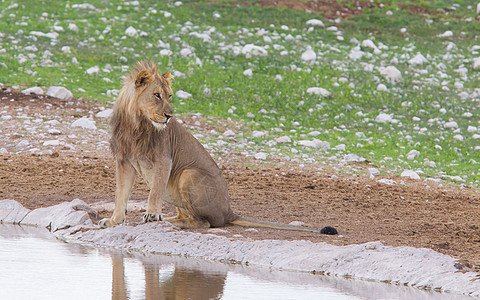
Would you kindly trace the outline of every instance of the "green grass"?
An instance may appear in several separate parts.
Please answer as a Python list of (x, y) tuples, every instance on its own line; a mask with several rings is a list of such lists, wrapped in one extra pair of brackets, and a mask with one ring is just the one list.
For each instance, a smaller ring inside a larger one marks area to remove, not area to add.
[[(269, 132), (268, 141), (284, 135), (290, 135), (295, 143), (287, 145), (265, 146), (264, 139), (249, 138), (257, 148), (267, 152), (278, 147), (293, 157), (328, 155), (358, 154), (378, 165), (387, 166), (398, 174), (404, 169), (421, 169), (427, 176), (460, 175), (468, 182), (478, 184), (480, 179), (476, 161), (480, 161), (479, 150), (474, 150), (480, 140), (472, 139), (473, 133), (467, 131), (468, 126), (480, 127), (478, 96), (474, 90), (479, 87), (479, 72), (472, 68), (473, 60), (480, 55), (470, 48), (477, 44), (480, 25), (475, 19), (475, 1), (382, 1), (385, 7), (375, 5), (348, 19), (341, 19), (339, 24), (323, 17), (322, 13), (297, 11), (281, 7), (259, 7), (254, 0), (243, 6), (233, 1), (185, 1), (178, 7), (171, 1), (141, 1), (139, 7), (118, 1), (88, 1), (98, 9), (76, 9), (62, 1), (14, 1), (20, 5), (12, 8), (13, 1), (0, 2), (0, 83), (20, 87), (60, 85), (72, 91), (75, 96), (98, 101), (113, 101), (114, 97), (106, 95), (120, 88), (122, 74), (137, 60), (150, 59), (158, 63), (162, 71), (181, 71), (185, 76), (174, 79), (174, 89), (187, 91), (193, 95), (192, 99), (182, 100), (175, 96), (173, 102), (177, 113), (199, 112), (207, 116), (244, 121), (246, 130), (263, 130)], [(322, 132), (316, 139), (329, 141), (333, 147), (340, 144), (346, 144), (346, 153), (333, 150), (328, 153), (296, 146), (295, 141), (314, 138), (306, 134), (314, 130)], [(360, 45), (365, 55), (355, 62), (348, 57), (355, 45), (352, 41), (370, 39), (378, 46), (382, 43), (388, 47), (379, 55)], [(379, 69), (392, 64), (402, 72), (403, 78), (399, 83), (391, 84), (380, 74)], [(320, 27), (307, 32), (306, 20), (321, 19), (327, 27), (337, 25), (344, 40), (339, 40), (336, 33)], [(247, 57), (239, 51), (247, 44), (268, 47), (268, 55)], [(301, 55), (309, 46), (318, 54), (314, 66), (301, 61)], [(30, 35), (30, 31), (54, 32), (53, 26), (63, 27), (57, 39)], [(383, 124), (374, 121), (380, 112), (391, 114), (400, 122)], [(311, 87), (323, 87), (331, 93), (328, 97), (309, 95), (305, 91)], [(421, 66), (410, 66), (407, 61), (419, 52), (429, 61)], [(113, 71), (92, 76), (85, 74), (88, 68), (98, 65), (102, 71), (108, 63)], [(128, 37), (124, 32), (130, 26), (148, 34), (143, 37)], [(168, 43), (173, 54), (169, 56), (160, 56), (159, 40)], [(460, 131), (456, 133), (442, 126), (451, 119), (458, 123)], [(406, 159), (406, 154), (415, 149), (421, 154), (413, 160)], [(179, 51), (184, 48), (192, 49), (194, 55), (184, 58)], [(423, 166), (425, 158), (436, 162), (436, 168)], [(209, 42), (190, 33), (209, 33)], [(437, 37), (448, 29), (455, 33), (449, 38)], [(468, 75), (463, 79), (456, 70), (465, 67)], [(376, 91), (379, 83), (385, 84), (389, 91)], [(245, 69), (253, 69), (253, 78), (243, 75)], [(68, 30), (70, 22), (77, 25), (79, 32)], [(353, 1), (339, 1), (354, 10)], [(460, 142), (452, 137), (460, 133), (465, 139)], [(460, 91), (468, 93), (469, 97), (463, 100), (459, 95)], [(291, 154), (290, 147), (296, 147), (301, 153)], [(62, 52), (64, 46), (71, 47), (71, 53)], [(463, 88), (454, 88), (455, 82), (462, 82)], [(204, 95), (205, 87), (211, 90), (211, 96)], [(29, 46), (35, 46), (39, 51), (25, 50)], [(45, 58), (45, 50), (54, 55)], [(280, 74), (283, 80), (275, 79)], [(272, 129), (281, 128), (281, 133)], [(467, 112), (473, 116), (463, 116)]]

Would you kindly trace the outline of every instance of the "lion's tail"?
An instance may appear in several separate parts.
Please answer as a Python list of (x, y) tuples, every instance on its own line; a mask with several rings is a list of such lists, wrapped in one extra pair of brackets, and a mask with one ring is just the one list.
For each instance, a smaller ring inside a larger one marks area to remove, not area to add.
[(337, 230), (333, 227), (329, 226), (324, 227), (321, 229), (317, 229), (308, 227), (272, 222), (257, 220), (241, 217), (240, 216), (234, 220), (229, 222), (229, 223), (240, 226), (247, 227), (259, 227), (286, 230), (303, 231), (319, 233), (323, 234), (334, 235), (338, 234)]

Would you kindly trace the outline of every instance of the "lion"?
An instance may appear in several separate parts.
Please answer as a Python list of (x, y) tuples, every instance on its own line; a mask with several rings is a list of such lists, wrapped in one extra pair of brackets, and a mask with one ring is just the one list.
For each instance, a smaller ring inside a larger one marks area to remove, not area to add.
[[(135, 64), (132, 71), (126, 78), (114, 106), (110, 122), (112, 133), (110, 141), (110, 147), (116, 161), (116, 195), (115, 206), (112, 216), (101, 220), (98, 224), (103, 228), (117, 225), (125, 222), (127, 201), (131, 193), (137, 172), (144, 179), (149, 189), (147, 209), (142, 219), (146, 222), (165, 220), (182, 229), (194, 228), (220, 227), (230, 224), (251, 227), (260, 227), (317, 232), (327, 234), (337, 234), (336, 229), (328, 226), (321, 229), (248, 219), (239, 216), (232, 211), (226, 181), (218, 166), (198, 140), (179, 123), (174, 116), (170, 101), (172, 97), (171, 75), (168, 71), (161, 76), (155, 63), (147, 61), (140, 61)], [(178, 214), (174, 217), (161, 218), (163, 200), (175, 206)]]

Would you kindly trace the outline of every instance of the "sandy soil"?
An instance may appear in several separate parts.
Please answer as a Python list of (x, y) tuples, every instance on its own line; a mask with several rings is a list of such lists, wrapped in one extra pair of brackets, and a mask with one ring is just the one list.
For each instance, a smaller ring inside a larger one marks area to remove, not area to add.
[[(422, 247), (430, 248), (463, 260), (475, 266), (480, 260), (480, 226), (478, 217), (480, 212), (480, 194), (478, 190), (413, 180), (405, 180), (405, 185), (386, 185), (365, 177), (345, 177), (332, 171), (319, 172), (307, 167), (302, 168), (294, 164), (278, 167), (274, 162), (253, 168), (238, 155), (234, 160), (222, 159), (222, 170), (228, 182), (232, 205), (235, 212), (241, 215), (259, 219), (287, 223), (294, 221), (303, 221), (306, 225), (318, 228), (328, 225), (336, 227), (340, 234), (336, 236), (328, 236), (309, 233), (261, 229), (251, 231), (241, 227), (231, 226), (215, 234), (244, 239), (306, 239), (316, 242), (323, 241), (336, 245), (343, 245), (373, 241), (380, 241), (386, 245)], [(72, 128), (70, 124), (83, 115), (94, 115), (102, 109), (102, 105), (81, 100), (65, 101), (44, 96), (24, 95), (11, 89), (2, 89), (0, 93), (1, 112), (0, 131), (0, 184), (0, 199), (15, 199), (30, 209), (52, 205), (78, 198), (90, 204), (114, 201), (114, 161), (108, 150), (108, 127), (105, 120), (96, 118), (98, 129), (94, 130)], [(132, 201), (145, 201), (149, 190), (139, 178), (132, 196)], [(49, 134), (52, 128), (45, 122), (34, 121), (40, 119), (55, 119), (59, 123), (52, 126), (62, 133)], [(138, 222), (141, 218), (142, 210), (127, 214), (127, 222)], [(61, 141), (59, 146), (43, 145), (44, 141), (53, 139)], [(163, 214), (174, 215), (174, 208), (166, 204)], [(27, 141), (31, 150), (18, 148), (19, 141)], [(110, 216), (108, 209), (100, 211), (101, 216)], [(186, 125), (190, 121), (184, 117)], [(200, 232), (208, 230), (190, 230)]]

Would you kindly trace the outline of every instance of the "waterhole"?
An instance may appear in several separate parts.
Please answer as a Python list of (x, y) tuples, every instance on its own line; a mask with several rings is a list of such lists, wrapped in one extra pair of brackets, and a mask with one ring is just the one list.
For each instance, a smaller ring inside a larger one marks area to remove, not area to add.
[(432, 292), (390, 284), (286, 271), (273, 271), (266, 268), (218, 263), (197, 259), (177, 257), (154, 254), (130, 253), (124, 251), (67, 243), (57, 239), (45, 229), (0, 224), (0, 299), (179, 299), (419, 299), (470, 299), (459, 295)]

